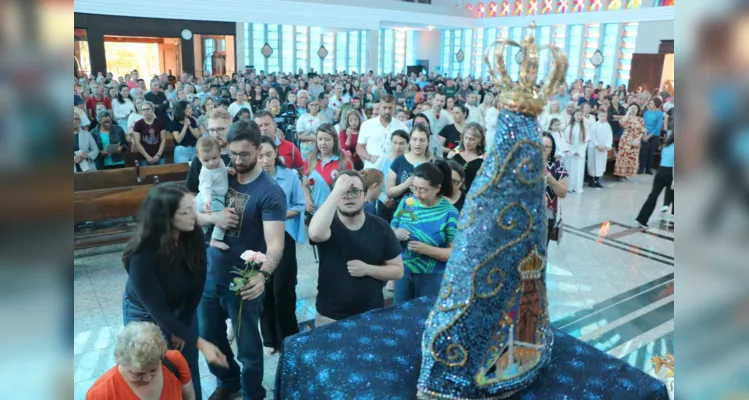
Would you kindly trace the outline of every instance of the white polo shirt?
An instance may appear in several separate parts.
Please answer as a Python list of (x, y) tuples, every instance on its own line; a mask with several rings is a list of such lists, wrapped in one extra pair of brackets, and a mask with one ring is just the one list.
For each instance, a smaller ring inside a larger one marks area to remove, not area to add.
[[(379, 118), (372, 118), (364, 122), (360, 128), (358, 140), (358, 144), (365, 145), (367, 152), (371, 155), (378, 156), (378, 161), (384, 157), (389, 155), (390, 149), (392, 145), (391, 142), (392, 133), (397, 130), (403, 130), (408, 132), (408, 129), (403, 121), (393, 118), (388, 126), (384, 126)], [(376, 165), (368, 160), (363, 160), (364, 164), (364, 168), (377, 168)]]

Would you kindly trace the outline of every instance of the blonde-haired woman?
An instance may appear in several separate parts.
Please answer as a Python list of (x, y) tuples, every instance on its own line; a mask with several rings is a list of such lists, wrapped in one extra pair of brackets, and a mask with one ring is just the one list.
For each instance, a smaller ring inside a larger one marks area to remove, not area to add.
[(353, 162), (354, 168), (360, 171), (363, 167), (363, 163), (356, 151), (356, 148), (358, 141), (359, 130), (363, 122), (361, 114), (358, 110), (351, 109), (341, 121), (340, 126), (339, 139), (342, 149), (350, 154)]
[(156, 398), (167, 400), (193, 400), (197, 398), (190, 369), (186, 360), (179, 350), (167, 350), (167, 344), (159, 327), (152, 322), (131, 322), (121, 331), (116, 340), (114, 353), (117, 364), (101, 376), (86, 393), (86, 400), (113, 400), (137, 398), (142, 399)]
[(334, 180), (342, 170), (353, 170), (353, 164), (340, 147), (338, 136), (333, 126), (326, 123), (317, 128), (315, 136), (315, 146), (305, 162), (303, 170), (303, 185), (306, 202), (306, 212), (312, 213), (325, 202), (331, 191), (331, 186)]
[(466, 191), (471, 188), (472, 183), (481, 167), (483, 162), (483, 158), (486, 147), (484, 130), (478, 123), (469, 123), (466, 127), (462, 136), (461, 143), (457, 151), (448, 154), (448, 159), (452, 159), (464, 168), (465, 172), (465, 183)]

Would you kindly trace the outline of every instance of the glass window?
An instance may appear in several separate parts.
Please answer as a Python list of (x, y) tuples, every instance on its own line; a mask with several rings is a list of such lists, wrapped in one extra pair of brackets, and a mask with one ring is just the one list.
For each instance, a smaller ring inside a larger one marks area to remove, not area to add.
[(323, 61), (322, 73), (334, 73), (334, 60), (336, 56), (335, 50), (336, 50), (334, 43), (334, 33), (323, 33), (323, 42), (325, 47), (328, 52), (328, 55)]
[(637, 23), (626, 23), (622, 25), (622, 39), (620, 47), (619, 62), (617, 70), (617, 80), (616, 85), (629, 85), (631, 65), (632, 56), (635, 49), (635, 43), (637, 35), (638, 25)]
[(335, 72), (340, 72), (347, 69), (347, 59), (348, 45), (347, 47), (348, 40), (348, 36), (347, 32), (338, 32), (336, 35), (336, 41), (335, 45), (336, 49), (335, 58)]
[(448, 75), (450, 72), (451, 51), (452, 47), (451, 38), (451, 30), (443, 30), (443, 45), (442, 68), (442, 75)]
[(393, 72), (394, 64), (394, 30), (390, 29), (386, 29), (383, 34), (383, 65), (382, 74), (388, 74)]
[(616, 48), (619, 24), (613, 23), (613, 24), (604, 24), (604, 34), (602, 52), (604, 59), (603, 63), (600, 67), (600, 80), (604, 82), (604, 86), (614, 84), (613, 80), (616, 61)]
[(600, 24), (590, 24), (586, 26), (586, 37), (584, 42), (583, 65), (583, 77), (586, 79), (595, 79), (597, 70), (593, 65), (590, 59), (599, 48), (600, 34)]
[(296, 55), (295, 70), (302, 69), (306, 72), (309, 68), (308, 61), (310, 58), (308, 44), (308, 36), (309, 28), (306, 26), (295, 26), (296, 38)]
[(368, 35), (367, 31), (360, 31), (360, 46), (359, 50), (360, 58), (360, 69), (359, 73), (363, 73), (365, 70), (370, 69), (369, 65), (366, 63), (368, 62), (367, 57), (367, 39)]
[(214, 47), (214, 40), (209, 38), (207, 39), (203, 39), (205, 51), (205, 59), (203, 68), (204, 72), (204, 76), (213, 76), (213, 68), (212, 61), (213, 57), (212, 57), (215, 50)]
[(267, 72), (281, 72), (280, 65), (281, 56), (280, 45), (280, 26), (276, 24), (268, 24), (267, 27), (267, 41), (270, 46), (273, 50), (273, 52), (267, 60), (267, 64), (268, 68)]
[(560, 14), (567, 13), (568, 9), (568, 0), (559, 0), (557, 4), (557, 11), (556, 9), (557, 14)]
[(530, 16), (535, 15), (536, 15), (538, 6), (538, 0), (528, 0), (528, 9), (526, 15)]
[(628, 0), (627, 5), (627, 9), (633, 9), (640, 8), (641, 4), (641, 0)]
[[(245, 35), (245, 44), (244, 42), (245, 53), (244, 66), (252, 65), (251, 48), (251, 39), (250, 32), (251, 24), (248, 23), (244, 23)], [(244, 70), (244, 68), (241, 69)]]
[(394, 33), (394, 71), (397, 73), (405, 73), (406, 46), (406, 32), (402, 30), (395, 30)]
[(545, 15), (553, 13), (554, 5), (554, 0), (542, 0), (542, 4), (541, 15)]
[(380, 75), (383, 71), (383, 29), (380, 29), (378, 33), (379, 36), (378, 41), (378, 72)]
[(473, 58), (472, 59), (473, 35), (473, 29), (465, 29), (463, 32), (463, 43), (464, 59), (460, 66), (459, 74), (462, 78), (470, 75), (472, 71), (471, 70)]
[(538, 73), (537, 77), (537, 81), (541, 80), (545, 81), (549, 65), (550, 53), (549, 49), (541, 49), (542, 47), (550, 44), (551, 40), (551, 26), (543, 26), (537, 29), (537, 40), (540, 48), (539, 52)]
[(282, 37), (281, 46), (282, 60), (281, 70), (285, 72), (290, 72), (294, 73), (296, 70), (293, 63), (294, 61), (294, 43), (295, 39), (294, 32), (294, 27), (291, 25), (282, 25)]
[(362, 72), (358, 65), (359, 63), (359, 46), (360, 42), (359, 38), (360, 32), (358, 31), (352, 31), (348, 33), (348, 59), (347, 70), (350, 74), (355, 71), (358, 72)]
[(569, 66), (566, 80), (570, 82), (580, 77), (580, 62), (582, 54), (583, 29), (583, 25), (572, 25), (569, 30), (569, 39), (568, 50), (567, 50)]
[(484, 35), (486, 29), (478, 28), (474, 30), (473, 53), (474, 53), (473, 60), (473, 68), (472, 75), (477, 78), (482, 77), (484, 65), (483, 60), (484, 44), (485, 40)]
[(602, 6), (603, 0), (590, 0), (590, 4), (589, 11), (592, 12), (596, 12), (601, 10)]
[(321, 27), (310, 27), (310, 37), (309, 41), (310, 55), (310, 68), (313, 68), (316, 72), (320, 73), (322, 70), (322, 62), (318, 55), (318, 52), (322, 44), (321, 41)]
[(266, 42), (265, 35), (265, 24), (256, 24), (252, 23), (252, 42), (253, 46), (252, 50), (253, 64), (254, 68), (258, 71), (267, 71), (266, 61), (265, 57), (261, 54), (261, 50)]
[[(506, 58), (508, 68), (508, 72), (510, 77), (513, 81), (519, 81), (520, 64), (518, 64), (516, 60), (516, 56), (520, 49), (513, 47), (510, 50), (509, 57)], [(519, 43), (522, 41), (524, 27), (512, 27), (511, 30), (511, 39)]]
[(609, 0), (608, 7), (607, 5), (607, 10), (610, 11), (620, 10), (621, 8), (621, 0)]
[(406, 66), (412, 66), (415, 64), (414, 57), (414, 49), (415, 51), (414, 42), (414, 36), (415, 32), (411, 30), (407, 31), (406, 38)]

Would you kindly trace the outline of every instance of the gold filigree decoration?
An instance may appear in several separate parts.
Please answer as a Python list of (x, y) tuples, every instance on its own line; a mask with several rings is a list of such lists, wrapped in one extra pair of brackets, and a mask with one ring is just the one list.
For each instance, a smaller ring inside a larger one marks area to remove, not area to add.
[[(551, 53), (551, 58), (554, 62), (550, 73), (546, 78), (544, 87), (537, 93), (533, 92), (537, 80), (539, 49), (535, 42), (534, 34), (536, 27), (535, 22), (528, 27), (530, 31), (520, 44), (511, 40), (499, 40), (494, 42), (487, 47), (484, 57), (484, 62), (487, 66), (488, 72), (494, 82), (501, 90), (499, 96), (505, 109), (535, 116), (540, 114), (549, 98), (559, 85), (564, 82), (568, 66), (567, 56), (561, 49), (554, 45), (545, 45), (540, 49), (548, 49)], [(520, 80), (514, 83), (507, 72), (504, 56), (504, 50), (508, 45), (520, 48), (524, 55), (521, 65)], [(494, 50), (494, 59), (495, 65), (493, 68), (489, 56), (491, 50)]]
[[(434, 349), (435, 343), (445, 332), (453, 327), (466, 313), (470, 305), (474, 302), (477, 297), (482, 298), (477, 295), (476, 290), (477, 274), (484, 266), (495, 258), (506, 249), (519, 243), (527, 238), (532, 231), (534, 220), (533, 214), (525, 206), (518, 202), (514, 202), (509, 204), (500, 212), (496, 222), (505, 229), (501, 219), (510, 208), (517, 207), (524, 211), (527, 214), (529, 221), (527, 229), (515, 239), (507, 243), (496, 250), (474, 268), (471, 278), (471, 294), (467, 304), (460, 304), (444, 310), (445, 311), (461, 310), (452, 321), (446, 324), (435, 333), (430, 342), (429, 347), (430, 353), (435, 361), (451, 366), (449, 360), (442, 359)], [(514, 221), (512, 225), (517, 225)]]
[[(529, 140), (524, 140), (515, 143), (500, 167), (496, 169), (494, 173), (486, 184), (473, 193), (466, 196), (466, 202), (464, 206), (464, 212), (468, 212), (468, 220), (464, 223), (459, 223), (457, 227), (461, 230), (465, 229), (473, 224), (475, 220), (475, 214), (474, 199), (482, 194), (491, 187), (498, 185), (500, 180), (505, 174), (516, 152), (525, 144), (534, 146), (543, 153), (543, 149), (539, 143)], [(494, 153), (495, 158), (494, 165), (500, 165), (498, 162), (498, 156)], [(519, 163), (519, 168), (525, 160), (534, 161), (524, 157)], [(544, 174), (538, 174), (541, 176), (537, 179), (543, 179)], [(527, 182), (533, 182), (528, 181), (523, 178)], [(524, 182), (520, 183), (529, 184)]]
[(496, 285), (492, 291), (488, 293), (484, 294), (477, 294), (477, 298), (489, 298), (495, 296), (503, 286), (503, 282), (506, 274), (501, 268), (492, 268), (487, 275), (486, 282), (491, 287), (495, 284), (495, 280), (492, 277), (495, 275), (499, 275), (496, 281)]

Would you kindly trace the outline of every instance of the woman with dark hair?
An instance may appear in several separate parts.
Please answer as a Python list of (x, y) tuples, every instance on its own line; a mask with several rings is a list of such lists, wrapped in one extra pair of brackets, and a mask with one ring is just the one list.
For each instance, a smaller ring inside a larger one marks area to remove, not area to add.
[(241, 119), (250, 120), (251, 120), (252, 116), (251, 111), (247, 108), (241, 108), (234, 117), (232, 122), (236, 122)]
[(561, 215), (560, 210), (559, 198), (566, 198), (568, 191), (568, 174), (564, 166), (561, 158), (556, 157), (556, 142), (553, 136), (545, 131), (542, 138), (544, 149), (544, 155), (546, 162), (546, 177), (545, 175), (547, 208), (548, 228), (547, 243), (551, 239), (552, 231), (557, 225), (558, 221), (558, 215)]
[(656, 206), (657, 201), (662, 190), (666, 188), (665, 201), (666, 204), (671, 204), (671, 213), (673, 216), (674, 208), (673, 206), (674, 198), (673, 184), (674, 180), (674, 136), (673, 132), (666, 140), (661, 152), (661, 159), (660, 166), (655, 175), (651, 192), (642, 207), (636, 219), (640, 227), (644, 228), (648, 228), (648, 222)]
[(112, 101), (112, 109), (115, 121), (119, 127), (123, 128), (123, 131), (127, 129), (128, 125), (128, 118), (135, 110), (133, 102), (129, 94), (130, 90), (126, 84), (121, 84), (118, 88), (118, 92), (116, 97), (116, 101)]
[(638, 170), (641, 141), (646, 132), (645, 126), (643, 120), (639, 115), (640, 111), (640, 107), (636, 104), (632, 104), (627, 107), (627, 112), (620, 122), (623, 129), (623, 133), (619, 141), (614, 172), (614, 175), (621, 177), (623, 179), (636, 175)]
[(446, 160), (452, 171), (451, 178), (453, 189), (453, 193), (449, 200), (456, 208), (460, 212), (464, 204), (467, 191), (465, 183), (466, 181), (466, 170), (457, 161), (450, 159), (452, 160)]
[(642, 140), (642, 144), (640, 152), (640, 163), (638, 173), (652, 174), (651, 165), (653, 161), (655, 150), (658, 146), (660, 142), (660, 136), (661, 130), (665, 130), (664, 123), (665, 115), (661, 108), (662, 103), (661, 99), (657, 97), (653, 97), (647, 104), (647, 109), (643, 114), (643, 120), (646, 129), (646, 133)]
[(452, 114), (454, 122), (453, 124), (446, 125), (439, 134), (438, 140), (439, 140), (443, 155), (446, 157), (452, 151), (460, 144), (463, 133), (465, 129), (465, 121), (469, 114), (468, 109), (462, 105), (457, 105), (452, 108)]
[(263, 90), (262, 85), (254, 85), (251, 93), (247, 93), (251, 104), (254, 110), (258, 110), (263, 109), (263, 104), (265, 101), (266, 96)]
[(394, 159), (391, 164), (387, 174), (386, 185), (386, 191), (387, 197), (393, 199), (394, 204), (399, 204), (402, 198), (411, 194), (410, 189), (412, 187), (413, 179), (412, 174), (416, 167), (431, 160), (433, 156), (430, 152), (429, 143), (430, 134), (428, 126), (421, 124), (415, 124), (409, 136), (409, 151), (401, 156)]
[(443, 274), (452, 250), (452, 243), (455, 237), (459, 212), (448, 199), (453, 196), (452, 170), (445, 160), (419, 164), (413, 171), (411, 187), (412, 196), (404, 197), (399, 204), (391, 223), (392, 230), (404, 246), (402, 254), (404, 266), (404, 273), (402, 278), (395, 283), (394, 304), (399, 304), (423, 296), (436, 296), (439, 292)]
[(112, 124), (112, 119), (109, 111), (102, 111), (97, 114), (98, 125), (90, 132), (100, 150), (99, 155), (96, 159), (96, 170), (124, 168), (124, 157), (127, 152), (128, 146), (127, 140), (124, 131), (117, 125)]
[(306, 202), (306, 211), (312, 213), (325, 202), (331, 191), (331, 185), (340, 171), (353, 169), (353, 164), (340, 147), (338, 136), (332, 124), (324, 123), (317, 127), (315, 138), (315, 146), (309, 156), (305, 161), (303, 171), (303, 183)]
[(135, 235), (123, 253), (123, 264), (129, 275), (123, 296), (123, 321), (125, 326), (132, 321), (154, 322), (160, 327), (170, 348), (182, 351), (190, 367), (197, 399), (201, 399), (200, 374), (198, 362), (198, 350), (202, 353), (210, 364), (229, 367), (224, 354), (213, 344), (199, 337), (196, 314), (197, 307), (201, 299), (206, 278), (207, 264), (203, 232), (197, 222), (194, 197), (184, 186), (173, 183), (166, 183), (155, 186), (149, 193), (138, 215), (138, 226)]
[(208, 134), (207, 121), (207, 113), (216, 107), (215, 102), (209, 95), (204, 100), (201, 106), (201, 115), (197, 119), (197, 124), (200, 130), (201, 136)]
[(198, 129), (197, 122), (192, 116), (192, 107), (188, 101), (178, 101), (175, 106), (174, 117), (169, 126), (168, 131), (171, 132), (175, 142), (174, 157), (174, 163), (186, 163), (191, 161), (195, 155), (197, 141), (201, 136), (200, 130)]
[(299, 332), (295, 313), (296, 301), (296, 294), (295, 290), (298, 266), (296, 255), (296, 243), (303, 243), (307, 240), (304, 222), (305, 198), (304, 191), (297, 170), (286, 168), (283, 159), (279, 157), (276, 145), (268, 136), (263, 135), (258, 150), (258, 161), (262, 167), (284, 191), (287, 203), (285, 230), (285, 243), (282, 257), (275, 271), (267, 282), (260, 323), (263, 340), (268, 354), (273, 354), (277, 353), (284, 339)]

